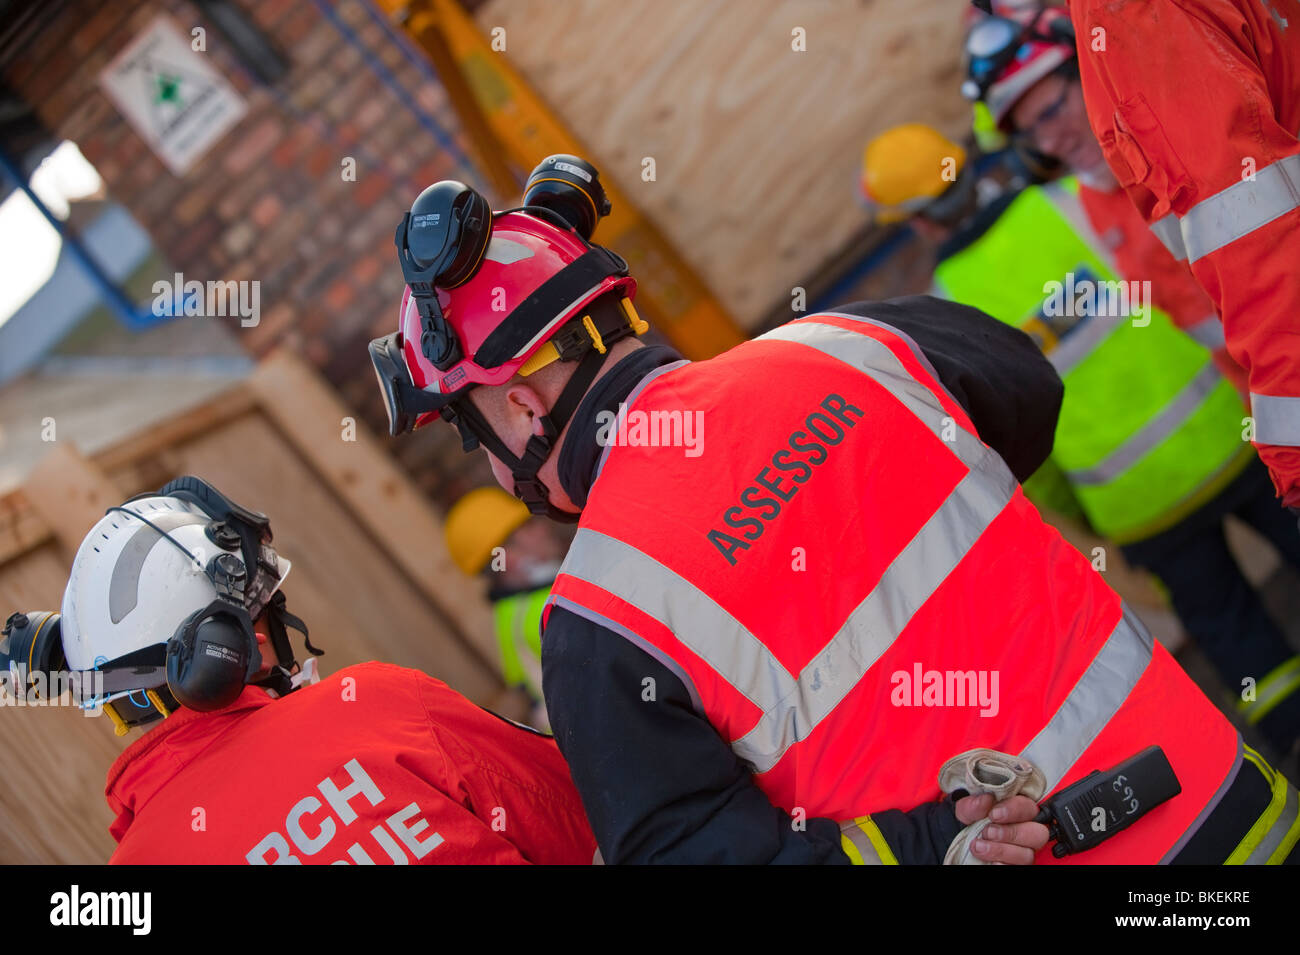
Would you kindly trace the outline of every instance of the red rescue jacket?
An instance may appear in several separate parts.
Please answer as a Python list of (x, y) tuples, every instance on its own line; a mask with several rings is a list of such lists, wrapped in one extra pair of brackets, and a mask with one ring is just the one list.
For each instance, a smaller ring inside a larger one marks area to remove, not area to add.
[(346, 668), (316, 684), (277, 700), (260, 688), (247, 687), (233, 705), (212, 714), (180, 709), (125, 750), (109, 772), (105, 795), (117, 817), (110, 830), (119, 845), (110, 862), (120, 864), (263, 864), (332, 863), (510, 864), (515, 863), (590, 864), (597, 848), (567, 768), (553, 740), (519, 727), (478, 707), (441, 682), (418, 671), (373, 662)]

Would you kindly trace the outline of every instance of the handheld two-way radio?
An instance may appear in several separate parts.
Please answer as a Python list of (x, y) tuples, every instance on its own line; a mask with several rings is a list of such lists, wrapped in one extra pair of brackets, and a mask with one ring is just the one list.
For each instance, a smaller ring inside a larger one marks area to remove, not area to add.
[(1055, 841), (1052, 851), (1057, 858), (1091, 849), (1127, 828), (1152, 809), (1180, 793), (1181, 787), (1171, 766), (1160, 747), (1153, 745), (1107, 771), (1095, 771), (1045, 800), (1035, 821), (1048, 825), (1051, 839)]

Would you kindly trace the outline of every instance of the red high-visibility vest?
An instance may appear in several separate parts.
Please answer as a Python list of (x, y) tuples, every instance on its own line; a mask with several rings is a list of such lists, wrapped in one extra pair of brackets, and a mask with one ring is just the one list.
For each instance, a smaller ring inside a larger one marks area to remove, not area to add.
[(783, 810), (844, 820), (936, 799), (938, 768), (949, 758), (977, 746), (1026, 755), (1043, 769), (1050, 791), (1156, 744), (1164, 748), (1183, 792), (1078, 861), (1156, 863), (1177, 851), (1238, 764), (1238, 733), (1128, 611), (1089, 561), (1040, 518), (999, 456), (980, 441), (969, 418), (909, 338), (884, 324), (830, 312), (795, 321), (709, 361), (665, 366), (634, 390), (613, 428), (573, 545), (550, 599), (625, 636), (680, 675), (700, 711), (753, 771), (758, 785)]

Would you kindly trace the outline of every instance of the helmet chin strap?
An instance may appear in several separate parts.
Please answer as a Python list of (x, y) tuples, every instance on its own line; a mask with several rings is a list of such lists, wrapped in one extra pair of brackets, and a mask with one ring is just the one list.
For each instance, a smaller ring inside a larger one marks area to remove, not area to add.
[(555, 443), (598, 373), (605, 359), (605, 355), (591, 347), (580, 361), (577, 368), (549, 413), (538, 418), (543, 430), (543, 434), (530, 436), (521, 456), (515, 456), (495, 432), (467, 395), (453, 403), (454, 410), (481, 444), (511, 469), (515, 496), (524, 502), (532, 514), (547, 517), (561, 523), (577, 523), (581, 515), (557, 509), (550, 501), (547, 487), (538, 477), (538, 472), (555, 449)]

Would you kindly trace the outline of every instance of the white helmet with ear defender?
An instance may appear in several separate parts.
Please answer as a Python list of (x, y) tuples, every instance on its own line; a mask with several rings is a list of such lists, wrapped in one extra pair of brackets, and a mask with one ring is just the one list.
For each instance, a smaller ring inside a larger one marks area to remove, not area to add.
[[(64, 662), (60, 669), (103, 672), (105, 708), (123, 733), (128, 726), (162, 717), (177, 705), (198, 710), (215, 710), (231, 704), (249, 682), (284, 694), (302, 682), (285, 630), (287, 625), (307, 633), (302, 621), (287, 612), (279, 589), (291, 565), (275, 553), (267, 516), (238, 506), (198, 477), (182, 477), (153, 494), (140, 495), (108, 511), (85, 538), (75, 558), (58, 620)], [(277, 659), (268, 676), (255, 680), (263, 664), (252, 622), (267, 611), (269, 637)], [(16, 661), (37, 634), (25, 638), (22, 627), (11, 630), (5, 655)], [(307, 640), (308, 651), (320, 654)]]

